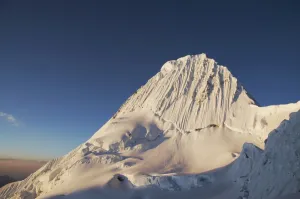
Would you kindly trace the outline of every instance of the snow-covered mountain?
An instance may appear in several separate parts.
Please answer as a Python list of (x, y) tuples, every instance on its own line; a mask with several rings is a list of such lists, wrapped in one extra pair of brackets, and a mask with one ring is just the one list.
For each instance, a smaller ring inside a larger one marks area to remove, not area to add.
[(300, 102), (294, 104), (260, 107), (257, 103), (226, 67), (219, 65), (212, 59), (207, 58), (205, 54), (187, 56), (167, 62), (163, 65), (160, 71), (126, 101), (115, 115), (88, 140), (66, 155), (51, 161), (23, 181), (11, 184), (0, 189), (0, 198), (120, 198), (169, 198), (198, 197), (207, 198), (262, 198), (267, 199), (292, 193), (296, 193), (300, 187), (298, 183), (298, 161), (298, 147), (300, 117), (299, 119)]

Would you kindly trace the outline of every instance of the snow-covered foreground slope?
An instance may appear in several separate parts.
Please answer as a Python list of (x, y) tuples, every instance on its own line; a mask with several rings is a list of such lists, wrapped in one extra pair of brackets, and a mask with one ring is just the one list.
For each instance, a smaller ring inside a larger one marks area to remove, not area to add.
[[(293, 104), (263, 107), (259, 107), (255, 101), (242, 86), (226, 67), (218, 65), (214, 60), (207, 58), (205, 54), (191, 56), (187, 56), (165, 63), (160, 71), (126, 101), (115, 115), (87, 141), (63, 157), (51, 161), (26, 179), (6, 186), (0, 190), (0, 198), (148, 198), (215, 198), (271, 198), (297, 192), (299, 187), (297, 170), (298, 160), (297, 143), (300, 119), (297, 112), (300, 108), (300, 102)], [(266, 148), (264, 152), (264, 142), (270, 132), (272, 132), (266, 142)]]

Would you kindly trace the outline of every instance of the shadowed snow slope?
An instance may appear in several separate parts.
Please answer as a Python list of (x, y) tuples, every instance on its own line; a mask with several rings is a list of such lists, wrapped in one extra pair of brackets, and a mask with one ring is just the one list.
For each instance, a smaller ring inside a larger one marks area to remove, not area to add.
[[(166, 63), (162, 66), (161, 70), (125, 102), (114, 116), (87, 141), (63, 157), (51, 161), (25, 180), (5, 186), (0, 191), (0, 198), (121, 198), (165, 198), (169, 197), (178, 198), (186, 197), (191, 198), (243, 198), (270, 198), (296, 192), (298, 187), (297, 180), (292, 181), (291, 176), (296, 176), (296, 166), (288, 166), (298, 155), (294, 151), (297, 145), (292, 133), (296, 131), (299, 117), (291, 117), (290, 122), (282, 122), (290, 117), (291, 112), (297, 112), (300, 108), (300, 102), (293, 104), (263, 107), (259, 107), (254, 99), (250, 97), (244, 88), (226, 67), (218, 65), (213, 59), (207, 58), (205, 54), (192, 56), (186, 56)], [(282, 178), (282, 182), (276, 175), (280, 173), (280, 169), (286, 169), (286, 174)], [(264, 143), (270, 131), (273, 131), (268, 141), (264, 152)], [(293, 154), (289, 158), (280, 151)], [(273, 154), (280, 153), (278, 157)]]

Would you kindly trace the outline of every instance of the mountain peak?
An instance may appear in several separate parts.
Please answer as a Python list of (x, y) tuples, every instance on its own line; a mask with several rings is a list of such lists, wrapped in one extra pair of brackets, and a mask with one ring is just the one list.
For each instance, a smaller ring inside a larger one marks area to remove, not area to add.
[(193, 59), (199, 59), (203, 60), (207, 58), (206, 54), (204, 53), (200, 53), (202, 54), (188, 55), (184, 56), (177, 59), (177, 61), (185, 61)]
[(168, 61), (162, 66), (161, 71), (163, 72), (167, 72), (172, 70), (173, 68), (174, 70), (174, 65), (179, 65), (184, 63), (188, 61), (195, 60), (200, 60), (204, 61), (207, 58), (205, 53), (200, 53), (202, 54), (191, 55), (187, 55), (179, 58), (175, 60), (172, 60)]
[[(204, 53), (200, 53), (202, 54), (188, 55), (184, 56), (179, 58), (175, 60), (171, 60), (166, 62), (161, 68), (160, 73), (161, 71), (162, 75), (166, 75), (166, 74), (174, 69), (178, 69), (181, 67), (185, 67), (191, 65), (200, 66), (202, 65), (198, 63), (202, 63), (206, 62), (211, 64), (215, 67), (217, 68), (218, 67), (222, 68), (221, 71), (221, 72), (226, 71), (230, 73), (230, 72), (227, 67), (220, 65), (213, 59), (212, 58), (208, 58), (206, 54)], [(204, 64), (203, 64), (202, 66), (208, 66)]]
[(132, 112), (141, 108), (145, 109), (149, 109), (156, 114), (161, 116), (177, 124), (179, 128), (193, 128), (196, 126), (201, 128), (212, 123), (222, 124), (226, 119), (229, 111), (233, 105), (246, 106), (250, 104), (256, 104), (254, 100), (247, 93), (243, 87), (227, 68), (218, 64), (214, 59), (207, 58), (205, 53), (197, 55), (188, 55), (174, 60), (168, 61), (162, 66), (161, 70), (134, 94), (132, 95), (120, 109), (118, 114), (123, 114), (128, 112)]

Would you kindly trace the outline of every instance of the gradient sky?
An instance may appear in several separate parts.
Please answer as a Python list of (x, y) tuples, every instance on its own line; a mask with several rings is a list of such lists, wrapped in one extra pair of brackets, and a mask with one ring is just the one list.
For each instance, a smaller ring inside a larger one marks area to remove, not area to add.
[(0, 156), (8, 157), (35, 158), (46, 159), (61, 156), (85, 141), (115, 113), (123, 102), (152, 76), (159, 71), (164, 62), (190, 54), (207, 53), (208, 57), (216, 59), (218, 63), (227, 66), (261, 105), (281, 104), (300, 101), (300, 66), (299, 62), (300, 52), (300, 7), (297, 1), (232, 1), (146, 1), (120, 1), (108, 2), (91, 0), (87, 1), (66, 0), (36, 1), (19, 1), (1, 0), (0, 6)]

